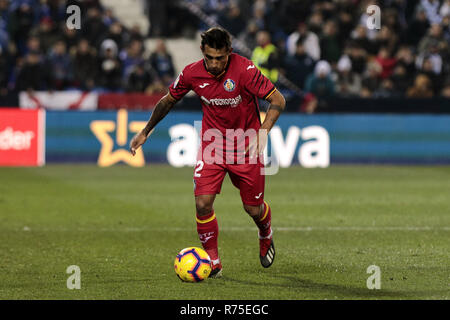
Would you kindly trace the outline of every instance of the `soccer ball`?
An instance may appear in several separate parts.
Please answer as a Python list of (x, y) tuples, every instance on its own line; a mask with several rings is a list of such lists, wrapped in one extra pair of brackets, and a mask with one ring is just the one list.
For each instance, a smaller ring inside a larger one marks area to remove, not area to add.
[(180, 251), (175, 260), (174, 265), (175, 271), (177, 275), (182, 281), (187, 282), (199, 282), (207, 278), (211, 271), (211, 261), (209, 255), (203, 249), (196, 247), (189, 247)]

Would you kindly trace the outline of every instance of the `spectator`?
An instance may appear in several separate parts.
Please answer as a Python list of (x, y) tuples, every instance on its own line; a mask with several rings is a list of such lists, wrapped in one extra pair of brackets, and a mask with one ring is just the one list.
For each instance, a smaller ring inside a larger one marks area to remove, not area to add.
[(120, 58), (122, 62), (123, 74), (125, 80), (136, 65), (144, 61), (143, 56), (143, 52), (144, 50), (142, 41), (137, 40), (133, 40), (120, 54)]
[(10, 38), (14, 41), (17, 47), (20, 54), (23, 55), (24, 51), (25, 44), (33, 25), (34, 19), (34, 13), (30, 4), (26, 2), (21, 2), (23, 3), (18, 3), (18, 7), (11, 6), (11, 14), (8, 22), (10, 34)]
[(315, 67), (314, 72), (309, 75), (306, 81), (305, 88), (306, 92), (314, 94), (314, 96), (318, 98), (320, 105), (320, 100), (324, 98), (328, 98), (334, 95), (335, 91), (335, 85), (331, 77), (331, 65), (326, 61), (322, 60), (317, 63)]
[(368, 63), (366, 72), (365, 73), (363, 77), (362, 83), (363, 87), (367, 88), (372, 93), (378, 89), (380, 85), (381, 81), (381, 77), (380, 76), (382, 72), (382, 68), (377, 62), (373, 61), (369, 63)]
[(401, 24), (399, 20), (399, 11), (393, 8), (387, 8), (383, 10), (383, 25), (387, 27), (388, 29), (389, 30), (393, 32), (393, 34), (397, 34), (401, 32), (402, 28)]
[(390, 29), (386, 26), (382, 26), (380, 30), (373, 41), (373, 47), (372, 47), (376, 54), (378, 54), (381, 49), (381, 48), (385, 47), (389, 52), (394, 52), (397, 46), (398, 38), (393, 30)]
[(384, 47), (382, 47), (379, 52), (375, 60), (381, 67), (381, 72), (380, 76), (382, 79), (386, 79), (390, 77), (392, 73), (397, 61), (396, 58), (391, 58), (388, 49)]
[(411, 78), (407, 71), (406, 67), (401, 64), (399, 64), (394, 68), (393, 73), (391, 78), (394, 84), (394, 89), (396, 93), (396, 95), (403, 95), (405, 94), (407, 89), (411, 84)]
[[(151, 0), (147, 0), (148, 4), (148, 12), (147, 14), (150, 21), (149, 26), (149, 36), (154, 36), (158, 37), (165, 36), (169, 36), (171, 30), (170, 28), (170, 16), (169, 11), (170, 1)], [(172, 14), (177, 17), (179, 17), (179, 12), (175, 10)]]
[(46, 81), (46, 70), (40, 56), (39, 52), (31, 51), (25, 56), (25, 60), (23, 64), (19, 69), (16, 82), (16, 91), (37, 90), (43, 90), (47, 88)]
[(310, 114), (314, 113), (317, 109), (319, 105), (318, 100), (312, 93), (308, 93), (305, 95), (304, 96), (300, 105), (300, 112), (304, 112), (305, 113)]
[(79, 88), (82, 90), (93, 90), (95, 86), (95, 82), (97, 75), (97, 58), (95, 53), (95, 49), (90, 46), (87, 39), (81, 39), (78, 44), (73, 58), (74, 80), (74, 86)]
[(313, 7), (313, 12), (320, 12), (321, 18), (323, 17), (323, 20), (328, 20), (334, 17), (337, 9), (337, 2), (329, 1), (316, 1)]
[(378, 89), (374, 91), (372, 97), (375, 98), (391, 98), (395, 96), (397, 96), (397, 94), (395, 90), (394, 84), (392, 80), (388, 78), (382, 80), (379, 88)]
[(437, 43), (436, 45), (430, 48), (430, 53), (425, 55), (423, 54), (417, 57), (417, 67), (423, 69), (423, 67), (425, 63), (425, 61), (429, 61), (430, 65), (430, 69), (429, 67), (428, 69), (437, 75), (441, 74), (442, 69), (443, 61), (439, 53), (438, 54), (438, 50)]
[(40, 22), (38, 26), (31, 31), (31, 35), (38, 37), (40, 44), (42, 52), (45, 53), (49, 50), (60, 37), (58, 30), (54, 28), (54, 24), (50, 17), (44, 17)]
[(299, 38), (297, 42), (297, 50), (294, 56), (287, 55), (285, 58), (284, 65), (286, 70), (286, 74), (287, 78), (291, 80), (295, 84), (301, 88), (304, 88), (306, 77), (312, 72), (314, 68), (315, 62), (306, 52), (305, 48), (303, 44), (303, 39)]
[(113, 9), (111, 8), (105, 8), (104, 14), (103, 15), (102, 20), (105, 26), (109, 27), (113, 24), (118, 22), (118, 20), (114, 15)]
[(64, 42), (67, 49), (67, 52), (70, 52), (75, 51), (79, 41), (79, 34), (76, 29), (72, 29), (66, 28), (68, 27), (64, 25), (62, 38)]
[(442, 78), (440, 73), (441, 72), (437, 73), (433, 65), (433, 62), (431, 58), (428, 58), (424, 60), (424, 61), (420, 72), (428, 77), (430, 81), (432, 90), (433, 90), (434, 94), (438, 94), (440, 91), (442, 87)]
[[(409, 5), (407, 0), (392, 0), (387, 3), (385, 3), (391, 10), (388, 11), (389, 16), (388, 17), (388, 22), (389, 26), (397, 32), (400, 32), (405, 30), (407, 26), (410, 13), (409, 11), (414, 5), (409, 0)], [(397, 25), (399, 27), (393, 27)]]
[(83, 23), (82, 36), (88, 40), (90, 44), (97, 48), (102, 40), (102, 39), (107, 32), (108, 28), (103, 22), (100, 10), (98, 7), (94, 6), (89, 8), (87, 12), (87, 16), (85, 21)]
[(362, 47), (355, 45), (351, 44), (346, 51), (348, 52), (348, 55), (351, 61), (353, 71), (361, 75), (362, 75), (366, 68), (367, 61), (368, 57), (366, 50)]
[(430, 24), (439, 24), (441, 21), (441, 17), (439, 14), (439, 9), (440, 5), (439, 0), (421, 0), (419, 5), (418, 3), (418, 10), (423, 9)]
[[(48, 15), (53, 20), (55, 24), (60, 25), (66, 21), (67, 17), (66, 10), (69, 2), (74, 0), (67, 1), (69, 0), (62, 1), (58, 0), (36, 0), (39, 4), (32, 5), (34, 7), (38, 7), (40, 6), (43, 11), (42, 15)], [(89, 2), (88, 0), (84, 2)], [(47, 8), (44, 6), (48, 6)]]
[(308, 20), (308, 28), (309, 30), (317, 35), (319, 35), (322, 33), (322, 29), (324, 22), (324, 20), (322, 12), (319, 10), (317, 10), (312, 13)]
[(363, 86), (361, 89), (360, 96), (360, 98), (372, 98), (372, 92), (367, 87)]
[(238, 39), (246, 45), (249, 49), (253, 51), (257, 45), (256, 36), (257, 32), (259, 31), (257, 23), (253, 20), (250, 20), (247, 25), (245, 30), (240, 33), (238, 37)]
[(431, 47), (433, 47), (438, 46), (439, 42), (444, 41), (443, 37), (442, 28), (439, 24), (433, 24), (429, 29), (427, 35), (424, 36), (420, 41), (418, 45), (418, 50), (419, 54), (426, 54), (430, 52)]
[(239, 7), (236, 3), (230, 3), (226, 12), (220, 19), (221, 25), (227, 30), (234, 36), (236, 36), (240, 34), (245, 28), (246, 27), (245, 22), (241, 13), (241, 11)]
[(378, 51), (376, 51), (376, 46), (373, 41), (370, 41), (367, 36), (367, 30), (366, 26), (362, 25), (358, 25), (352, 32), (351, 35), (352, 41), (352, 45), (355, 47), (363, 48), (369, 52), (369, 53), (374, 54)]
[(341, 55), (341, 50), (338, 37), (337, 38), (338, 29), (338, 25), (332, 20), (328, 20), (325, 24), (323, 28), (323, 33), (320, 40), (321, 55), (321, 59), (329, 62), (333, 64), (337, 62)]
[(407, 43), (414, 46), (418, 44), (421, 39), (425, 36), (430, 25), (428, 21), (424, 10), (419, 8), (412, 22), (408, 26), (405, 32), (405, 38)]
[(395, 65), (399, 66), (400, 65), (404, 67), (406, 73), (406, 77), (412, 79), (416, 73), (415, 58), (414, 54), (409, 46), (403, 45), (398, 50), (396, 54), (397, 64)]
[(4, 26), (7, 25), (9, 18), (9, 0), (0, 0), (0, 19), (6, 24), (1, 26), (2, 28), (2, 29), (6, 30), (7, 28)]
[(336, 91), (340, 96), (345, 97), (354, 97), (358, 96), (361, 90), (361, 76), (358, 74), (352, 71), (352, 67), (350, 58), (346, 54), (340, 58), (337, 64), (337, 72)]
[(155, 51), (151, 54), (150, 59), (150, 63), (153, 69), (157, 72), (158, 76), (164, 84), (169, 85), (174, 79), (175, 73), (175, 69), (173, 63), (171, 54), (167, 50), (165, 43), (162, 39), (157, 39), (156, 44)]
[(279, 58), (276, 46), (271, 43), (271, 38), (269, 32), (265, 31), (259, 31), (257, 34), (257, 40), (258, 46), (253, 50), (252, 59), (253, 63), (261, 70), (262, 74), (268, 78), (274, 83), (276, 83), (278, 79), (279, 67)]
[(25, 51), (24, 49), (25, 54), (26, 54), (31, 51), (42, 53), (40, 40), (39, 38), (34, 36), (30, 36), (27, 41)]
[(128, 38), (129, 36), (129, 42), (138, 41), (142, 43), (144, 42), (145, 38), (144, 38), (142, 33), (141, 26), (138, 24), (133, 24), (129, 31)]
[(259, 30), (266, 30), (268, 29), (268, 25), (266, 19), (266, 5), (265, 1), (256, 0), (253, 5), (253, 16), (254, 20), (257, 25)]
[(129, 75), (126, 86), (126, 92), (145, 92), (154, 80), (149, 72), (145, 68), (143, 61), (135, 65)]
[(287, 39), (287, 44), (286, 46), (288, 54), (294, 55), (296, 50), (296, 43), (301, 36), (303, 40), (303, 44), (307, 54), (312, 57), (316, 61), (320, 59), (321, 54), (321, 50), (318, 36), (314, 33), (308, 30), (307, 25), (303, 22), (299, 24), (297, 30), (289, 35)]
[(429, 78), (425, 75), (424, 74), (420, 74), (415, 78), (414, 85), (407, 90), (407, 97), (412, 98), (430, 98), (434, 96), (433, 91), (431, 87), (431, 82)]
[(114, 91), (120, 89), (122, 85), (122, 64), (118, 57), (118, 49), (117, 45), (112, 39), (107, 39), (102, 42), (100, 49), (98, 79), (98, 85), (102, 88), (106, 90)]
[[(339, 41), (340, 44), (345, 44), (349, 35), (350, 35), (353, 28), (353, 19), (351, 13), (351, 12), (348, 7), (347, 10), (343, 9), (339, 12), (338, 17), (338, 23), (340, 32), (338, 33)], [(343, 5), (345, 1), (342, 1), (341, 5)]]
[(66, 46), (63, 40), (58, 40), (54, 45), (52, 49), (49, 53), (47, 58), (47, 62), (49, 75), (49, 88), (55, 90), (61, 90), (67, 87), (71, 86), (73, 77), (72, 70), (72, 65), (70, 57), (66, 51)]
[(126, 34), (121, 23), (119, 22), (113, 22), (109, 27), (108, 31), (105, 36), (105, 39), (110, 39), (114, 41), (117, 44), (119, 52), (124, 48), (126, 41)]

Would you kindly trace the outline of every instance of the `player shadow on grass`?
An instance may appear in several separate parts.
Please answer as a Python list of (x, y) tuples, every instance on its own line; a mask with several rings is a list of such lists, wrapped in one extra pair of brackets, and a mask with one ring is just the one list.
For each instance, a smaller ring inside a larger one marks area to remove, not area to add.
[[(341, 299), (367, 299), (371, 298), (400, 299), (407, 299), (412, 294), (399, 291), (387, 290), (370, 290), (365, 287), (355, 287), (324, 283), (320, 283), (307, 279), (303, 279), (299, 276), (278, 274), (270, 274), (271, 279), (283, 280), (283, 283), (271, 283), (268, 281), (260, 282), (236, 279), (229, 276), (223, 276), (223, 280), (239, 283), (243, 285), (262, 286), (276, 290), (278, 288), (294, 290), (301, 289), (304, 295), (321, 293), (330, 297), (338, 297)], [(315, 299), (322, 299), (327, 297), (317, 298)], [(362, 285), (365, 285), (365, 281)]]

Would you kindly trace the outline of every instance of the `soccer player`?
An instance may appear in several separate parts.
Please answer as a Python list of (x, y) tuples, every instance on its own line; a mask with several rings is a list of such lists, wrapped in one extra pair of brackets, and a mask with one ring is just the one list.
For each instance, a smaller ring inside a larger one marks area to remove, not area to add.
[[(230, 34), (225, 30), (215, 27), (208, 30), (201, 35), (201, 49), (204, 58), (186, 66), (169, 88), (169, 92), (157, 103), (145, 128), (134, 137), (130, 143), (130, 150), (133, 155), (140, 146), (145, 143), (154, 127), (160, 122), (183, 96), (192, 90), (200, 97), (203, 113), (201, 136), (201, 146), (199, 150), (197, 164), (194, 170), (194, 189), (196, 209), (197, 231), (202, 245), (211, 258), (212, 266), (210, 277), (221, 277), (222, 267), (218, 251), (218, 238), (219, 230), (213, 205), (216, 195), (220, 193), (224, 176), (228, 173), (234, 186), (239, 189), (244, 209), (254, 221), (258, 228), (260, 261), (263, 267), (270, 267), (274, 260), (275, 252), (271, 222), (271, 210), (269, 205), (264, 199), (264, 188), (265, 180), (263, 158), (262, 154), (267, 143), (267, 135), (285, 108), (285, 98), (250, 60), (232, 52)], [(258, 98), (265, 99), (270, 103), (263, 123), (261, 123)], [(237, 137), (237, 146), (228, 142), (234, 142)]]

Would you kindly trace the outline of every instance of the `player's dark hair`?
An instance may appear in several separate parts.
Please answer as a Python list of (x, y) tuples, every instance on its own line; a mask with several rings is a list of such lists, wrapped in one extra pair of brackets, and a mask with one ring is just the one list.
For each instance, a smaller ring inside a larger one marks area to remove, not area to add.
[(228, 51), (231, 47), (231, 37), (229, 33), (225, 30), (221, 28), (217, 27), (214, 27), (209, 29), (201, 34), (201, 45), (202, 49), (207, 45), (212, 48), (219, 50), (225, 47)]

